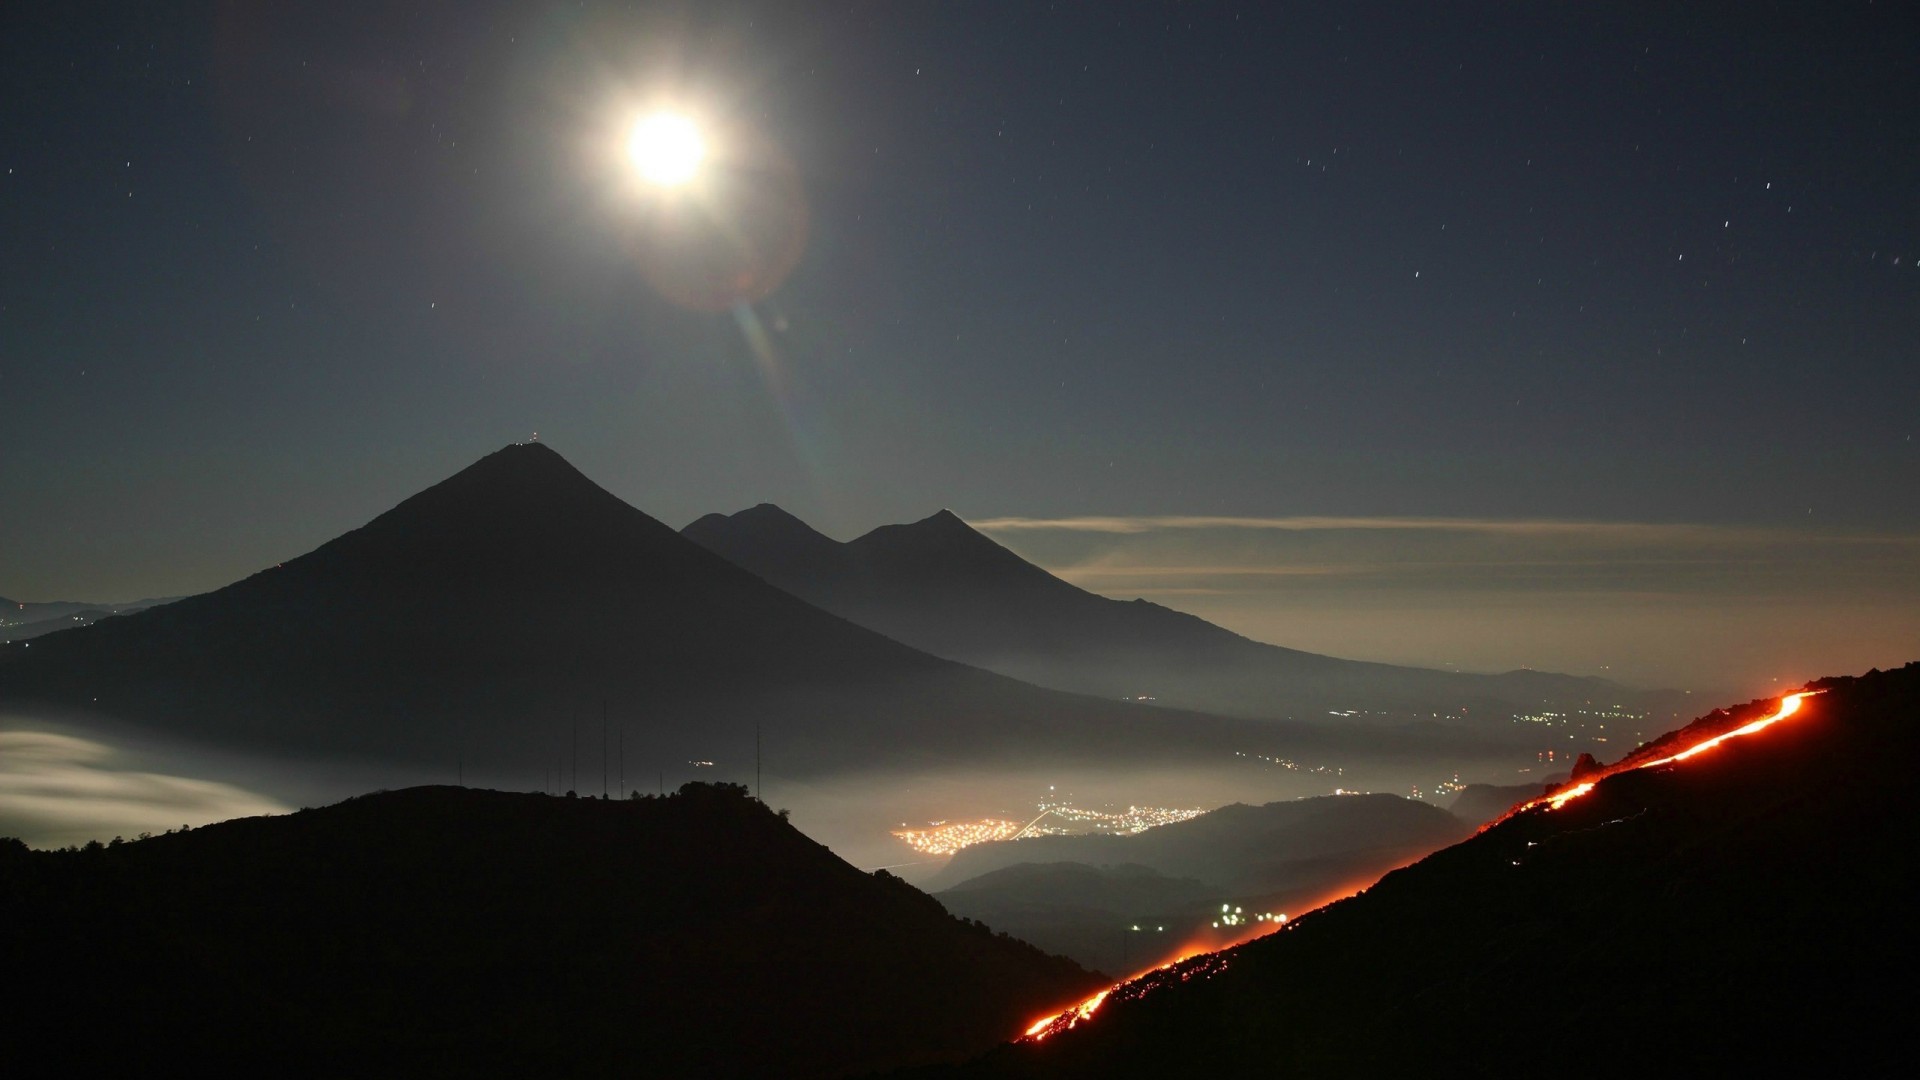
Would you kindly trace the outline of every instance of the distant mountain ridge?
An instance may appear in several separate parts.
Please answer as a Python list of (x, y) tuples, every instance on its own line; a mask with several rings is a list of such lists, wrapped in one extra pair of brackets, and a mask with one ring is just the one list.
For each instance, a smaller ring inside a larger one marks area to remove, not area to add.
[(20, 602), (0, 597), (0, 644), (31, 639), (50, 633), (92, 623), (101, 619), (132, 612), (172, 602), (179, 597), (145, 599), (119, 604), (110, 604), (70, 601), (38, 602)]
[(683, 528), (683, 535), (809, 602), (928, 652), (1050, 687), (1111, 698), (1147, 695), (1166, 705), (1239, 716), (1321, 718), (1330, 710), (1510, 710), (1550, 703), (1647, 701), (1653, 708), (1671, 705), (1670, 695), (1648, 695), (1602, 679), (1528, 671), (1472, 675), (1329, 657), (1254, 641), (1193, 616), (1139, 599), (1125, 602), (1087, 592), (1022, 559), (945, 510), (914, 523), (884, 526), (846, 543), (835, 542), (775, 505), (762, 504), (732, 515), (707, 514)]
[(509, 445), (315, 550), (216, 591), (25, 643), (0, 646), (0, 704), (16, 711), (88, 716), (233, 746), (516, 768), (523, 777), (563, 753), (569, 725), (608, 710), (636, 739), (636, 761), (751, 755), (757, 724), (784, 770), (799, 774), (891, 764), (1020, 761), (1103, 752), (1220, 755), (1245, 725), (1058, 694), (929, 655), (817, 609), (706, 550), (600, 488), (544, 444)]

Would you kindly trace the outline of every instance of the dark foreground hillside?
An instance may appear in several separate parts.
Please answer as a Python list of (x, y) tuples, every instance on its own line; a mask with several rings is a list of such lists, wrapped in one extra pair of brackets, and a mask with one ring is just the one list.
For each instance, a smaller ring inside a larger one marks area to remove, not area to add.
[(934, 900), (891, 877), (861, 874), (733, 786), (690, 785), (673, 797), (614, 803), (440, 787), (381, 793), (283, 817), (246, 819), (88, 851), (40, 852), (0, 843), (0, 965), (11, 988), (0, 1028), (10, 1075), (97, 1074), (103, 1067), (191, 1065), (220, 1074), (243, 1068), (264, 1075), (826, 1075), (960, 1057), (986, 1049), (1049, 1004), (1084, 992), (1097, 981), (1077, 966), (947, 915)]
[[(1110, 996), (1089, 1022), (1041, 1042), (999, 1050), (965, 1070), (965, 1076), (1244, 1076), (1728, 1074), (1757, 1067), (1767, 1076), (1818, 1068), (1882, 1071), (1910, 1044), (1907, 983), (1917, 938), (1910, 905), (1920, 837), (1908, 773), (1920, 747), (1920, 663), (1898, 671), (1824, 681), (1797, 716), (1684, 762), (1614, 775), (1559, 810), (1532, 810), (1385, 878), (1366, 893), (1300, 919), (1288, 929), (1219, 956), (1197, 959)], [(1724, 729), (1767, 714), (1776, 702), (1763, 701), (1700, 720), (1698, 728)]]

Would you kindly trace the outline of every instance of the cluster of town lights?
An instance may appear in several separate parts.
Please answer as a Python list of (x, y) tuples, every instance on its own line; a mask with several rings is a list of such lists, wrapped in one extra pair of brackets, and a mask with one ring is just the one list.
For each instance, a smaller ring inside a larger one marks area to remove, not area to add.
[(1122, 835), (1137, 834), (1159, 826), (1189, 820), (1207, 812), (1199, 808), (1175, 808), (1129, 805), (1125, 811), (1117, 813), (1076, 808), (1064, 803), (1042, 803), (1037, 817), (1023, 824), (1013, 820), (988, 818), (961, 822), (936, 821), (923, 828), (899, 828), (892, 833), (919, 854), (938, 856), (950, 855), (976, 844), (1048, 835), (1077, 835), (1089, 832)]
[(982, 819), (963, 822), (936, 822), (926, 829), (898, 829), (892, 833), (920, 854), (939, 856), (953, 854), (967, 847), (983, 843), (1012, 839), (1024, 832), (1024, 826), (1020, 822), (1001, 819)]
[(1202, 808), (1177, 808), (1130, 806), (1123, 812), (1117, 813), (1083, 809), (1064, 804), (1042, 804), (1042, 818), (1051, 816), (1076, 825), (1091, 826), (1094, 830), (1119, 834), (1136, 834), (1158, 826), (1190, 820), (1207, 812)]

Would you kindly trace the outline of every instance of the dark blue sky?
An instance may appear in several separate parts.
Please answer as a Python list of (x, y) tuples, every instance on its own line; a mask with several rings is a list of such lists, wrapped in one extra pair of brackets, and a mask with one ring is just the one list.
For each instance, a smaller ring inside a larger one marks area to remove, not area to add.
[[(1909, 535), (1920, 532), (1920, 139), (1913, 8), (1901, 4), (1739, 5), (1711, 14), (1590, 4), (781, 4), (10, 5), (0, 22), (0, 394), (0, 596), (114, 598), (204, 590), (316, 545), (504, 443), (539, 434), (597, 480), (669, 524), (770, 499), (840, 536), (950, 506), (966, 517), (1402, 515), (1788, 527)], [(661, 89), (779, 147), (805, 192), (808, 243), (791, 277), (752, 308), (771, 345), (757, 357), (737, 314), (688, 311), (659, 298), (634, 264), (631, 215), (600, 153), (640, 92)]]

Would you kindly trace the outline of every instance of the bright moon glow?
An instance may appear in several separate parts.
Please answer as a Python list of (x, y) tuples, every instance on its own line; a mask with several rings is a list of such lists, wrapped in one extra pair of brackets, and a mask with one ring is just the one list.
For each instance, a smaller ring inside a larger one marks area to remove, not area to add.
[(662, 186), (680, 186), (692, 178), (705, 156), (706, 146), (697, 127), (685, 116), (663, 113), (644, 118), (635, 125), (627, 143), (628, 158), (646, 180)]

